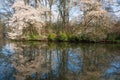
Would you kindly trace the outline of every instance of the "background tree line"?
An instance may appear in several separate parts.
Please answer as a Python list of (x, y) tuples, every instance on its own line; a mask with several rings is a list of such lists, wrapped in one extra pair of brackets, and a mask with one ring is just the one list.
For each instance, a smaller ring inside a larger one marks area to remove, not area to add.
[[(44, 19), (46, 25), (42, 28), (42, 35), (46, 36), (49, 40), (53, 40), (66, 41), (70, 40), (71, 41), (82, 41), (80, 40), (87, 41), (99, 41), (110, 40), (115, 41), (120, 39), (119, 34), (120, 36), (120, 28), (119, 19), (116, 19), (116, 16), (114, 15), (114, 11), (112, 11), (111, 5), (113, 4), (117, 4), (119, 7), (119, 0), (115, 1), (116, 0), (22, 0), (20, 1), (24, 1), (24, 5), (28, 5), (36, 9), (39, 7), (39, 4), (49, 9), (49, 11), (45, 12), (44, 13), (41, 19), (45, 18)], [(12, 7), (13, 4), (20, 0), (1, 0), (1, 3), (2, 7), (0, 13), (1, 21), (7, 25), (7, 20), (8, 22), (13, 15), (14, 15), (15, 11)], [(73, 12), (76, 10), (80, 11), (77, 13)], [(39, 11), (42, 11), (40, 8)], [(72, 17), (73, 16), (75, 17)]]

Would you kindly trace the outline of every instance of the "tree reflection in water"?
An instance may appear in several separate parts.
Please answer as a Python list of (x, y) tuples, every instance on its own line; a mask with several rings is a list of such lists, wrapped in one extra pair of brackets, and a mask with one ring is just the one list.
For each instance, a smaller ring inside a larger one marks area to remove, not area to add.
[[(120, 80), (120, 62), (119, 55), (120, 57), (119, 50), (119, 46), (94, 44), (80, 44), (60, 43), (28, 43), (17, 42), (13, 43), (8, 43), (3, 46), (1, 52), (0, 56), (0, 60), (1, 65), (0, 66), (0, 71), (1, 69), (0, 75), (6, 76), (10, 76), (6, 78), (8, 79), (11, 80), (112, 80)], [(5, 80), (5, 78), (0, 76), (0, 80)], [(7, 72), (8, 70), (8, 74), (4, 74), (5, 71), (3, 70), (4, 68)], [(3, 66), (4, 63), (8, 64), (7, 65), (7, 67)], [(1, 60), (1, 59), (5, 59), (3, 60)]]

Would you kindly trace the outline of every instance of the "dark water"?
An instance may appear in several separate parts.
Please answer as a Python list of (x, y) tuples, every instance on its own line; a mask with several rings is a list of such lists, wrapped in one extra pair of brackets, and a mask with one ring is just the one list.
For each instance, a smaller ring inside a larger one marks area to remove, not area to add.
[(78, 43), (80, 44), (66, 43), (50, 43), (26, 42), (4, 42), (4, 43), (0, 45), (0, 80), (120, 80), (120, 45), (118, 44), (84, 44)]

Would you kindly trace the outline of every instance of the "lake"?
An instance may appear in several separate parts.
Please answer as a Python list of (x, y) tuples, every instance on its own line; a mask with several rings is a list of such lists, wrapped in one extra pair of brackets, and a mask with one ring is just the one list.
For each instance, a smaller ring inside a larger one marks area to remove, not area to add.
[(103, 44), (83, 43), (62, 43), (42, 42), (14, 42), (6, 41), (2, 43), (0, 43), (0, 80), (120, 80), (120, 44)]

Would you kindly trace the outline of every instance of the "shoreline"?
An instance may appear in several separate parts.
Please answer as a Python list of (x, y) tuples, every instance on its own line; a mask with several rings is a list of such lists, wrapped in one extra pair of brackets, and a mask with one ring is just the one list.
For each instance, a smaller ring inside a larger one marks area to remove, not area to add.
[(72, 43), (94, 43), (107, 44), (120, 44), (120, 40), (113, 40), (115, 41), (110, 40), (98, 41), (94, 42), (96, 41), (88, 41), (84, 40), (76, 41), (68, 41), (70, 40), (66, 41), (59, 41), (55, 40), (57, 41), (45, 40), (21, 40), (13, 39), (15, 40), (9, 39), (7, 40), (18, 42), (49, 42), (62, 43), (62, 42), (65, 43), (63, 42)]

